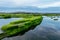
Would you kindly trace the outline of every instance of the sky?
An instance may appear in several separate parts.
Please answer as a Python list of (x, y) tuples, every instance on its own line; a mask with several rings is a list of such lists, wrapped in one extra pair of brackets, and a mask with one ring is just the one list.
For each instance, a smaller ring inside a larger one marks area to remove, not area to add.
[[(4, 9), (9, 9), (9, 8), (20, 8), (20, 7), (23, 7), (24, 8), (24, 7), (36, 7), (36, 8), (42, 8), (43, 9), (43, 8), (50, 8), (50, 7), (60, 7), (60, 0), (0, 0), (0, 12), (2, 10), (3, 7)], [(12, 9), (10, 9), (11, 11)], [(17, 10), (19, 10), (17, 9)], [(16, 10), (16, 9), (15, 9)], [(27, 10), (27, 9), (26, 10)]]

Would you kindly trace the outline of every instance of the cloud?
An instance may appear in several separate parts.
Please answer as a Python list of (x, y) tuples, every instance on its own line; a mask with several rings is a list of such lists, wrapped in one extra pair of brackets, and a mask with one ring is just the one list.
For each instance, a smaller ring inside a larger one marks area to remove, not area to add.
[(55, 0), (0, 0), (0, 7), (14, 7), (27, 6), (34, 6), (42, 8), (49, 7), (59, 6), (60, 5), (60, 1), (58, 0), (53, 1)]
[(0, 7), (3, 7), (1, 6), (6, 7), (15, 7), (26, 6), (30, 6), (38, 1), (36, 0), (0, 0)]
[(40, 6), (39, 5), (36, 7), (43, 8), (54, 7), (60, 7), (60, 2), (52, 2), (54, 3), (45, 4)]

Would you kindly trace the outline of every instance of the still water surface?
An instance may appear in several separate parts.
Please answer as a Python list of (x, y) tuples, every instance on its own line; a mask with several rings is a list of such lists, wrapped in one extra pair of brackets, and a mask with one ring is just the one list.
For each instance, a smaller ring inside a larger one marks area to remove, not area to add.
[(23, 35), (24, 36), (19, 36), (7, 38), (2, 39), (5, 40), (60, 40), (60, 16), (52, 16), (46, 17), (48, 16), (43, 16), (43, 20), (41, 24), (36, 27), (35, 29), (31, 30), (30, 30)]

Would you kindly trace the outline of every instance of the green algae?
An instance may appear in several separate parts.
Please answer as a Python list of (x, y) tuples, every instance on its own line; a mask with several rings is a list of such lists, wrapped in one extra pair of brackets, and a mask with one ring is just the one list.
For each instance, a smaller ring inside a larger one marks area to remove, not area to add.
[(9, 23), (9, 24), (2, 26), (2, 30), (5, 32), (1, 34), (3, 34), (6, 35), (4, 36), (0, 34), (0, 39), (4, 38), (5, 37), (10, 37), (15, 36), (19, 34), (22, 35), (29, 30), (33, 29), (42, 22), (42, 18), (43, 20), (42, 16), (35, 16), (37, 17), (34, 16), (30, 18), (25, 19), (27, 18), (21, 19), (23, 20), (19, 20), (12, 22)]

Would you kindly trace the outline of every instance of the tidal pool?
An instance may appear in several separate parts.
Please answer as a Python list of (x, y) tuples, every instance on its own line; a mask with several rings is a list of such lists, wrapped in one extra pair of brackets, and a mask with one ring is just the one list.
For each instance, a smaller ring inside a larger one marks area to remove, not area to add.
[[(2, 39), (5, 40), (60, 40), (60, 16), (43, 16), (43, 20), (41, 24), (36, 27), (35, 29), (31, 30), (30, 30), (23, 35), (21, 37), (20, 35), (18, 36), (7, 38)], [(58, 20), (53, 20), (56, 19)], [(7, 20), (6, 22), (8, 22)]]

